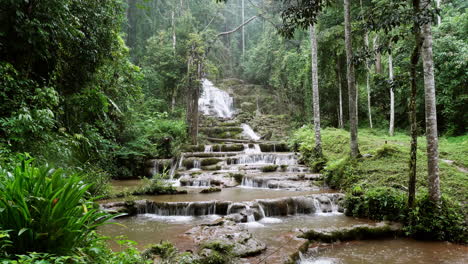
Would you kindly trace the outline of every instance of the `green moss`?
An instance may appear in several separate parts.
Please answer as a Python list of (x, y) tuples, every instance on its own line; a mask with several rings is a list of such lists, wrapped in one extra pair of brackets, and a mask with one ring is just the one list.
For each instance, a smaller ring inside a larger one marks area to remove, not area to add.
[(262, 152), (289, 152), (290, 150), (289, 146), (285, 143), (264, 143), (259, 145)]
[(399, 150), (396, 145), (384, 144), (384, 145), (376, 150), (375, 158), (380, 158), (389, 157), (394, 155), (399, 152)]
[(278, 165), (268, 165), (261, 168), (262, 173), (263, 172), (273, 172), (277, 170), (278, 169)]
[(229, 145), (221, 145), (221, 151), (225, 152), (236, 151), (242, 151), (244, 150), (244, 146), (241, 144), (231, 144)]
[(221, 192), (221, 188), (213, 187), (209, 187), (211, 188), (207, 188), (200, 191), (200, 193), (206, 194), (207, 193)]
[(362, 240), (369, 239), (378, 239), (388, 237), (393, 237), (398, 236), (402, 234), (400, 227), (398, 226), (382, 225), (384, 226), (371, 226), (366, 225), (362, 226), (358, 226), (350, 228), (345, 228), (329, 231), (310, 230), (301, 235), (302, 238), (305, 238), (311, 241), (317, 241), (326, 243), (330, 243), (338, 241)]
[(201, 160), (201, 166), (205, 166), (214, 165), (220, 162), (221, 160), (222, 159), (214, 158), (206, 158)]
[(237, 181), (236, 182), (240, 184), (240, 182), (241, 184), (244, 177), (244, 175), (239, 173), (234, 174), (232, 173), (229, 174), (230, 177), (235, 177), (233, 178)]
[(213, 165), (209, 166), (202, 166), (201, 169), (203, 170), (212, 171), (221, 170), (221, 166), (217, 165)]
[(283, 165), (285, 164), (281, 165), (280, 164), (280, 168), (282, 172), (285, 172), (287, 170), (288, 166), (289, 165)]

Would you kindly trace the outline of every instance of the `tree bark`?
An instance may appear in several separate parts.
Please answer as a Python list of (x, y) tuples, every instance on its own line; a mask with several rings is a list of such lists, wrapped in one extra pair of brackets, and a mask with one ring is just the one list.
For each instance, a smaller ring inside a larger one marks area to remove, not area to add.
[(318, 77), (317, 49), (317, 41), (316, 37), (315, 26), (311, 24), (309, 27), (310, 31), (311, 53), (311, 64), (312, 84), (313, 106), (314, 121), (315, 139), (315, 154), (317, 158), (322, 158), (322, 150), (320, 120), (319, 92)]
[(339, 58), (337, 58), (337, 69), (336, 69), (338, 81), (339, 99), (339, 128), (343, 129), (344, 127), (343, 117), (342, 96), (342, 87), (341, 72), (341, 68), (339, 60)]
[(393, 61), (392, 54), (390, 54), (388, 60), (389, 65), (389, 69), (390, 91), (390, 115), (389, 134), (390, 136), (394, 136), (394, 124), (395, 114), (394, 105), (395, 105), (393, 85), (394, 76), (393, 73)]
[[(244, 26), (242, 26), (242, 54), (244, 57), (245, 53), (245, 33)], [(242, 0), (242, 24), (244, 24), (245, 18), (245, 9), (244, 0)]]
[[(436, 0), (436, 6), (439, 10), (441, 7), (441, 0)], [(441, 16), (439, 15), (437, 15), (437, 25), (440, 25), (441, 23)]]
[[(410, 153), (409, 169), (408, 192), (408, 207), (413, 208), (415, 203), (416, 181), (417, 150), (417, 118), (416, 107), (417, 85), (416, 76), (417, 78), (417, 67), (419, 60), (420, 54), (421, 44), (420, 28), (417, 22), (414, 22), (413, 26), (415, 42), (415, 46), (412, 53), (411, 58), (410, 76), (411, 80), (411, 92), (409, 104), (409, 108), (410, 112), (409, 116), (410, 122), (410, 132), (411, 136)], [(419, 0), (413, 0), (413, 6), (414, 14), (419, 13)]]
[[(422, 52), (422, 56), (424, 76), (425, 106), (426, 130), (427, 149), (428, 167), (428, 183), (430, 199), (435, 202), (439, 202), (441, 197), (440, 188), (438, 157), (438, 139), (437, 122), (436, 103), (433, 56), (432, 43), (431, 21), (422, 25), (422, 35), (423, 39)], [(420, 10), (429, 9), (430, 7), (430, 0), (421, 0), (420, 5)]]
[(373, 44), (375, 53), (375, 72), (379, 74), (383, 73), (382, 72), (382, 69), (381, 54), (378, 50), (378, 36), (376, 35), (373, 40)]
[(356, 102), (356, 95), (357, 93), (355, 85), (355, 75), (353, 61), (352, 41), (351, 36), (351, 19), (350, 4), (350, 0), (344, 0), (344, 9), (345, 31), (345, 45), (346, 49), (347, 69), (347, 81), (348, 85), (349, 105), (349, 111), (350, 133), (350, 143), (351, 157), (356, 158), (360, 156), (358, 145), (357, 115)]
[[(369, 61), (366, 57), (365, 64), (366, 62), (366, 83), (367, 99), (368, 113), (369, 123), (371, 130), (373, 127), (372, 117), (371, 104), (371, 100), (370, 81), (370, 72)], [(365, 31), (364, 40), (367, 52), (368, 50), (369, 52), (369, 34), (367, 30), (367, 28)], [(363, 7), (362, 0), (360, 1), (361, 13), (363, 13)]]

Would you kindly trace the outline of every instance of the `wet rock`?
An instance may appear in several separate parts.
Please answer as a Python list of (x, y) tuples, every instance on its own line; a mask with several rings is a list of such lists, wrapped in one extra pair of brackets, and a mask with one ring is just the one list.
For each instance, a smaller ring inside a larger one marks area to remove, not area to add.
[(314, 229), (306, 231), (300, 237), (305, 238), (311, 241), (317, 241), (321, 242), (330, 243), (338, 241), (360, 240), (367, 239), (376, 239), (390, 237), (394, 237), (402, 235), (402, 225), (397, 223), (381, 222), (375, 225), (358, 225), (350, 227), (339, 228), (325, 229)]
[(226, 220), (238, 223), (245, 222), (247, 222), (246, 217), (246, 216), (239, 213), (234, 213), (236, 214), (230, 214), (226, 216), (225, 217)]
[(231, 221), (226, 220), (223, 225), (213, 226), (198, 226), (193, 228), (188, 231), (190, 234), (189, 238), (203, 248), (203, 245), (209, 243), (218, 243), (232, 248), (232, 252), (235, 256), (242, 257), (254, 256), (259, 254), (266, 249), (266, 245), (262, 242), (254, 238), (250, 232), (243, 226)]
[(204, 189), (199, 192), (205, 194), (208, 193), (221, 192), (221, 188), (212, 187), (210, 188)]

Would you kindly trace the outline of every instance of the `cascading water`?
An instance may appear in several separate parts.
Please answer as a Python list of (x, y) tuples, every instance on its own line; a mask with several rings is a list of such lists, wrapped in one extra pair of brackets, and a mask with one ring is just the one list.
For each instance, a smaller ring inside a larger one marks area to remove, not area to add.
[(228, 93), (214, 86), (212, 82), (206, 79), (203, 79), (202, 84), (203, 90), (200, 98), (199, 99), (199, 109), (203, 114), (217, 116), (223, 118), (232, 118), (235, 112), (233, 99)]
[(257, 141), (258, 140), (260, 140), (260, 136), (257, 135), (251, 127), (247, 124), (244, 123), (240, 125), (243, 130), (243, 135), (249, 139)]
[(209, 153), (213, 152), (213, 146), (211, 145), (205, 145), (204, 151), (205, 153)]

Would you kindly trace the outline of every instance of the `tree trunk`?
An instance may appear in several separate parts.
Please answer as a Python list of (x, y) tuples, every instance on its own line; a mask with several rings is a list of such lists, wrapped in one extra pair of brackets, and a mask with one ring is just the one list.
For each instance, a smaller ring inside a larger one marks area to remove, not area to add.
[[(244, 26), (242, 26), (242, 54), (244, 57), (245, 53), (245, 33)], [(244, 0), (242, 0), (242, 23), (240, 24), (243, 24), (245, 20), (245, 9)]]
[(379, 74), (383, 73), (382, 72), (382, 69), (381, 54), (378, 50), (378, 36), (376, 35), (373, 40), (373, 45), (375, 53), (375, 72)]
[(175, 56), (176, 50), (176, 37), (175, 20), (175, 13), (173, 10), (171, 15), (172, 17), (172, 42), (173, 52)]
[[(437, 122), (436, 103), (433, 56), (432, 47), (432, 42), (431, 22), (422, 25), (422, 35), (423, 39), (422, 52), (422, 56), (424, 75), (425, 106), (426, 128), (427, 151), (428, 165), (428, 183), (430, 199), (435, 202), (439, 202), (441, 194), (440, 191), (440, 187), (438, 157), (438, 139)], [(421, 3), (420, 9), (430, 9), (430, 0), (421, 0), (420, 5)]]
[(203, 55), (197, 52), (197, 47), (195, 43), (191, 48), (190, 54), (188, 60), (187, 70), (188, 74), (187, 78), (188, 82), (187, 110), (187, 121), (189, 133), (189, 136), (191, 140), (191, 144), (197, 145), (198, 129), (199, 118), (198, 103), (200, 95), (201, 82), (200, 81), (202, 77), (202, 65)]
[(350, 0), (344, 0), (344, 9), (345, 31), (345, 45), (346, 49), (347, 69), (347, 81), (348, 85), (349, 105), (349, 111), (350, 133), (350, 143), (351, 155), (354, 159), (360, 156), (358, 145), (357, 115), (356, 102), (356, 96), (355, 77), (353, 61), (352, 41), (351, 36), (351, 19), (350, 4)]
[(319, 95), (318, 74), (317, 51), (317, 42), (316, 37), (315, 26), (311, 24), (309, 28), (310, 30), (311, 54), (311, 64), (312, 84), (313, 106), (314, 119), (315, 141), (315, 154), (317, 158), (323, 157), (322, 156), (321, 131), (320, 130), (320, 118)]
[[(436, 5), (439, 10), (441, 7), (441, 0), (436, 0)], [(437, 25), (440, 25), (441, 23), (441, 16), (439, 15), (437, 15)]]
[(390, 90), (390, 117), (389, 132), (390, 136), (394, 136), (394, 122), (395, 116), (394, 103), (395, 105), (394, 99), (393, 80), (394, 79), (393, 70), (393, 61), (392, 54), (390, 54), (388, 60), (389, 66), (389, 70)]
[[(417, 22), (414, 22), (414, 30), (415, 46), (412, 53), (411, 58), (410, 79), (411, 77), (411, 92), (409, 104), (409, 108), (410, 112), (409, 116), (410, 122), (410, 130), (411, 138), (410, 153), (409, 170), (408, 193), (408, 207), (413, 208), (415, 203), (416, 181), (417, 150), (417, 122), (416, 107), (417, 85), (416, 76), (417, 78), (417, 67), (419, 60), (420, 54), (421, 44), (420, 28)], [(413, 0), (413, 9), (415, 14), (419, 13), (419, 0)]]
[(339, 97), (339, 128), (343, 129), (344, 127), (343, 117), (342, 96), (342, 87), (341, 72), (341, 68), (339, 60), (339, 58), (337, 58), (337, 69), (336, 69), (338, 81)]
[[(373, 127), (372, 117), (371, 106), (371, 100), (370, 81), (370, 72), (369, 61), (366, 57), (366, 83), (367, 99), (368, 113), (369, 123), (371, 130)], [(365, 42), (366, 50), (369, 51), (369, 34), (367, 30), (365, 30), (364, 40)], [(361, 13), (363, 14), (362, 4), (362, 0), (360, 1)]]

